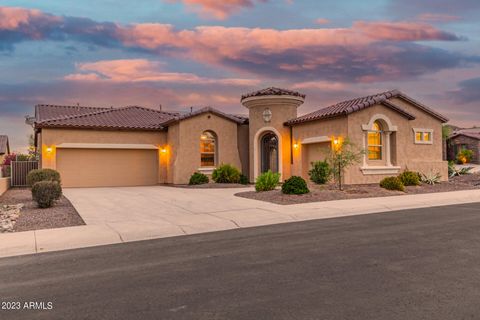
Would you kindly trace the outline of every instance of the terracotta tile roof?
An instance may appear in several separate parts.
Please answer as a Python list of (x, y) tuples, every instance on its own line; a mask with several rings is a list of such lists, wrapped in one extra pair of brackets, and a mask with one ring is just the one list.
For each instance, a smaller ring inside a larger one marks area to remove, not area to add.
[(163, 123), (175, 117), (178, 113), (164, 112), (137, 106), (131, 106), (119, 108), (103, 108), (81, 107), (61, 106), (41, 105), (36, 107), (36, 115), (35, 128), (51, 127), (64, 128), (91, 128), (108, 129), (131, 130), (159, 130), (163, 129)]
[(264, 89), (245, 94), (241, 96), (241, 100), (251, 97), (257, 96), (276, 95), (287, 95), (300, 97), (305, 99), (306, 95), (295, 91), (279, 88), (274, 87), (270, 87)]
[(9, 152), (9, 147), (8, 136), (6, 135), (0, 135), (0, 155), (5, 154)]
[(448, 121), (448, 119), (436, 112), (411, 98), (397, 90), (392, 90), (372, 95), (366, 96), (344, 101), (299, 117), (288, 121), (284, 124), (289, 125), (293, 125), (306, 122), (323, 119), (327, 119), (350, 114), (377, 104), (382, 104), (400, 113), (407, 118), (411, 120), (415, 119), (415, 116), (409, 113), (405, 110), (389, 101), (388, 99), (392, 98), (399, 97), (411, 103), (426, 112), (444, 122)]
[(449, 137), (449, 139), (456, 137), (461, 135), (476, 139), (480, 140), (480, 128), (467, 128), (463, 129), (459, 129), (453, 132)]
[(194, 111), (176, 116), (163, 123), (164, 126), (168, 126), (170, 124), (183, 120), (194, 117), (201, 114), (208, 113), (212, 113), (231, 121), (241, 124), (248, 122), (248, 118), (244, 116), (240, 116), (229, 114), (227, 114), (219, 110), (212, 107), (205, 107)]

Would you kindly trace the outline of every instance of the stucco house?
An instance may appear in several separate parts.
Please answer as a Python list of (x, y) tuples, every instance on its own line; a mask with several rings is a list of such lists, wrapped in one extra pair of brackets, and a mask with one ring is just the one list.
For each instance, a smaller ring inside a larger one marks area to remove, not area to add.
[(230, 114), (208, 107), (184, 114), (156, 110), (134, 106), (119, 108), (100, 108), (73, 106), (36, 105), (34, 126), (36, 145), (41, 154), (41, 167), (57, 169), (61, 173), (64, 186), (71, 187), (154, 185), (160, 183), (186, 184), (192, 173), (198, 171), (210, 174), (220, 163), (229, 163), (239, 168), (253, 182), (259, 174), (268, 170), (279, 172), (283, 180), (295, 174), (307, 178), (312, 161), (323, 160), (328, 154), (333, 142), (349, 138), (352, 143), (367, 151), (359, 165), (353, 166), (345, 172), (344, 183), (353, 184), (379, 182), (383, 177), (394, 175), (407, 168), (423, 172), (434, 171), (447, 178), (447, 164), (442, 159), (442, 124), (448, 120), (432, 109), (396, 90), (381, 93), (341, 102), (302, 116), (297, 116), (297, 109), (304, 103), (305, 95), (294, 91), (276, 88), (267, 88), (241, 96), (241, 104), (248, 109), (248, 116)]
[(472, 150), (473, 152), (472, 163), (480, 164), (480, 128), (473, 127), (475, 128), (458, 128), (448, 137), (447, 142), (447, 154), (449, 160), (455, 160), (458, 152), (464, 149)]

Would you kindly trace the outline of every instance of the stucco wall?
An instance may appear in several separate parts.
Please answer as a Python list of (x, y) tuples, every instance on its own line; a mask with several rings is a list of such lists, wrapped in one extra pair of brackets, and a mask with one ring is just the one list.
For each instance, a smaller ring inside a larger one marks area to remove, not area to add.
[[(257, 165), (257, 174), (260, 174), (260, 156), (255, 154), (255, 150), (259, 145), (259, 141), (264, 133), (271, 131), (279, 135), (279, 166), (281, 166), (282, 180), (291, 176), (290, 151), (291, 153), (290, 128), (283, 124), (287, 121), (297, 117), (297, 109), (301, 102), (295, 98), (279, 96), (264, 96), (262, 97), (249, 98), (253, 100), (243, 104), (248, 106), (249, 110), (249, 136), (250, 180), (255, 181), (255, 168)], [(268, 107), (273, 114), (269, 123), (265, 122), (263, 118), (263, 112)]]
[[(57, 150), (56, 146), (62, 143), (75, 143), (98, 144), (150, 144), (160, 148), (166, 145), (167, 141), (167, 133), (158, 131), (111, 131), (91, 130), (69, 129), (43, 129), (38, 143), (41, 147), (41, 167), (56, 169)], [(151, 174), (157, 176), (157, 181), (161, 183), (165, 182), (166, 172), (167, 168), (165, 166), (151, 170)], [(83, 157), (81, 153), (77, 153), (78, 157), (75, 161), (81, 166), (83, 162), (88, 160), (89, 156), (87, 151)], [(158, 156), (159, 162), (159, 166), (165, 156), (163, 153)], [(111, 152), (113, 158), (117, 152), (113, 149), (102, 152)], [(52, 152), (47, 152), (47, 147), (52, 148)]]
[(169, 143), (172, 149), (171, 169), (172, 173), (170, 182), (177, 184), (187, 184), (191, 175), (200, 168), (200, 138), (202, 133), (207, 130), (215, 133), (217, 137), (217, 166), (223, 163), (228, 163), (233, 165), (240, 169), (243, 167), (239, 156), (237, 123), (211, 113), (205, 113), (182, 121), (178, 124), (169, 128)]
[(293, 127), (293, 141), (297, 146), (297, 148), (293, 150), (293, 156), (292, 175), (300, 175), (307, 179), (308, 179), (308, 171), (311, 167), (311, 162), (315, 161), (324, 160), (327, 155), (325, 151), (325, 144), (330, 145), (330, 143), (321, 143), (307, 144), (303, 145), (302, 141), (307, 138), (326, 136), (331, 138), (342, 137), (346, 137), (348, 134), (347, 117), (340, 117), (327, 120), (321, 120), (303, 123)]
[[(374, 115), (379, 114), (387, 116), (390, 120), (393, 126), (397, 126), (399, 130), (392, 134), (391, 152), (392, 156), (392, 164), (395, 166), (400, 166), (402, 171), (406, 169), (423, 172), (439, 172), (444, 180), (448, 179), (447, 163), (442, 160), (442, 122), (405, 101), (398, 99), (394, 99), (393, 102), (415, 116), (416, 120), (409, 120), (398, 113), (382, 105), (376, 105), (357, 112), (353, 113), (348, 116), (348, 136), (353, 143), (362, 148), (366, 147), (364, 143), (365, 131), (362, 130), (362, 124), (368, 124)], [(352, 167), (345, 173), (345, 183), (374, 183), (391, 174), (384, 174), (366, 175), (361, 172), (360, 167), (364, 164), (360, 163), (360, 165)], [(413, 128), (432, 129), (433, 131), (432, 136), (433, 144), (415, 144), (415, 137)], [(377, 163), (367, 160), (367, 164), (372, 166), (377, 165)], [(384, 160), (381, 160), (378, 165), (385, 165)]]
[(10, 185), (10, 177), (3, 177), (5, 178), (0, 178), (0, 195), (1, 195), (7, 191), (9, 189)]
[(250, 161), (249, 156), (249, 126), (248, 124), (246, 125), (238, 125), (237, 138), (237, 145), (238, 147), (240, 160), (242, 165), (241, 169), (243, 174), (247, 176), (249, 176), (249, 165)]

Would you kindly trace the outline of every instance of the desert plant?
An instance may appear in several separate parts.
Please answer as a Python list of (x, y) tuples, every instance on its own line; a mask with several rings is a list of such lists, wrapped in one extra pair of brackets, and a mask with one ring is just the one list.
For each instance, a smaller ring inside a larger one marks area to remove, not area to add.
[(280, 177), (280, 173), (273, 173), (270, 169), (269, 171), (262, 173), (256, 180), (255, 185), (255, 189), (257, 192), (274, 190), (277, 185), (278, 185)]
[(282, 189), (282, 193), (287, 194), (302, 194), (309, 193), (309, 189), (308, 189), (306, 181), (301, 177), (297, 176), (293, 176), (283, 182)]
[(240, 172), (237, 168), (229, 164), (222, 164), (212, 172), (212, 179), (217, 183), (237, 183), (239, 182), (241, 173)]
[(456, 157), (457, 161), (459, 164), (463, 164), (471, 162), (474, 152), (471, 150), (467, 149), (463, 149), (458, 152)]
[(204, 174), (199, 172), (196, 172), (192, 174), (189, 181), (189, 185), (196, 185), (205, 184), (209, 182), (209, 180), (208, 176)]
[(391, 190), (404, 191), (404, 185), (401, 180), (397, 177), (386, 177), (380, 181), (380, 187), (385, 188), (383, 189)]
[(58, 171), (51, 169), (34, 169), (36, 170), (31, 170), (27, 175), (27, 185), (31, 187), (37, 182), (44, 181), (55, 181), (59, 183), (60, 184), (61, 182), (60, 175)]
[(242, 174), (240, 176), (239, 183), (245, 185), (249, 184), (249, 179), (246, 175)]
[(430, 172), (426, 174), (422, 173), (421, 176), (421, 181), (424, 183), (432, 185), (436, 184), (440, 182), (441, 177), (440, 173), (437, 172), (437, 173)]
[(332, 174), (332, 170), (330, 167), (329, 163), (325, 160), (326, 161), (320, 161), (312, 162), (312, 167), (309, 171), (308, 173), (310, 177), (311, 181), (312, 181), (317, 184), (323, 184), (327, 183), (330, 179)]
[(468, 174), (470, 174), (470, 171), (474, 168), (472, 167), (463, 167), (459, 169), (457, 169), (454, 162), (453, 161), (449, 161), (448, 164), (448, 173), (450, 178), (457, 176)]
[(342, 190), (342, 186), (341, 182), (344, 170), (352, 165), (361, 162), (362, 157), (365, 153), (365, 150), (357, 148), (355, 144), (351, 143), (347, 136), (343, 142), (339, 140), (335, 140), (335, 144), (330, 154), (329, 161), (330, 166), (332, 170), (332, 173), (336, 180), (338, 184), (340, 190)]
[(39, 181), (34, 184), (31, 191), (33, 200), (37, 203), (40, 208), (46, 208), (50, 207), (61, 197), (62, 193), (62, 189), (60, 184), (56, 181)]
[(402, 172), (398, 177), (405, 187), (406, 186), (416, 186), (420, 184), (420, 178), (418, 172), (416, 172), (412, 171), (406, 170)]

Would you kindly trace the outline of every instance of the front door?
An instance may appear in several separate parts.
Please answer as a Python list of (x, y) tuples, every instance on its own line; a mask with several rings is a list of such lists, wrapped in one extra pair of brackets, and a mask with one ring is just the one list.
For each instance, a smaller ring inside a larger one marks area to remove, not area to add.
[(264, 135), (260, 140), (261, 160), (261, 173), (268, 172), (266, 171), (270, 170), (275, 173), (278, 172), (278, 138), (274, 133), (270, 132)]

